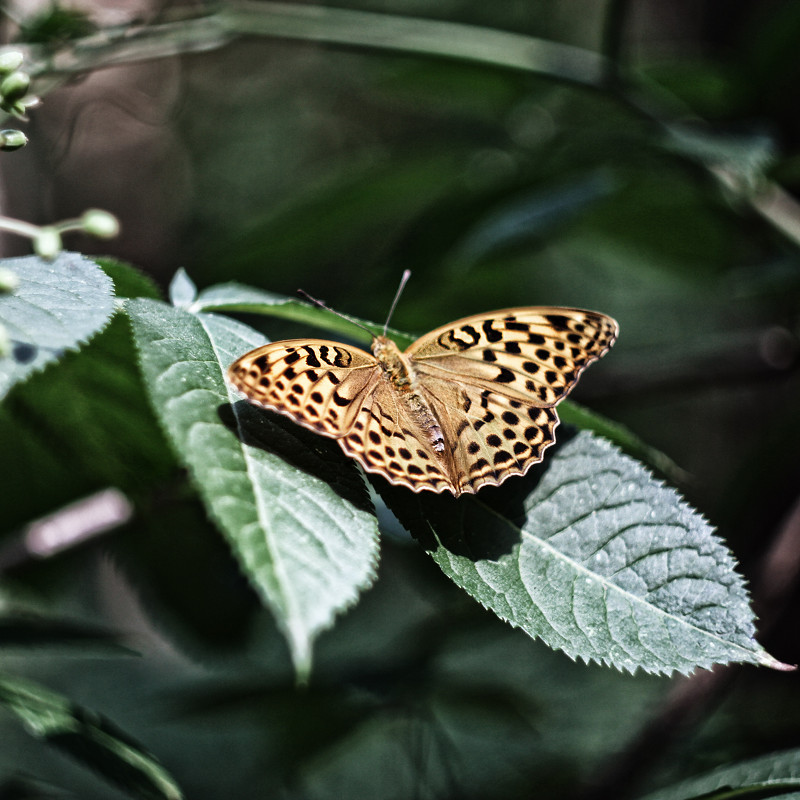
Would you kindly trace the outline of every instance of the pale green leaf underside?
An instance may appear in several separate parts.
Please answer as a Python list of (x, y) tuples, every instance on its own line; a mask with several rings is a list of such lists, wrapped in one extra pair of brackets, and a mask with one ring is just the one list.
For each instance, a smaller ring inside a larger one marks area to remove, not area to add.
[(776, 753), (720, 768), (648, 795), (643, 800), (691, 800), (701, 797), (705, 800), (721, 800), (734, 797), (739, 798), (756, 797), (760, 799), (778, 797), (787, 800), (800, 797), (800, 750), (795, 749)]
[(65, 697), (28, 681), (6, 675), (0, 675), (0, 707), (17, 718), (31, 735), (59, 749), (121, 788), (131, 797), (170, 800), (178, 800), (183, 796), (178, 786), (154, 757), (99, 715), (77, 706)]
[(5, 259), (2, 265), (17, 276), (20, 285), (11, 293), (0, 293), (0, 323), (5, 329), (11, 345), (11, 354), (0, 358), (0, 397), (4, 396), (14, 384), (59, 358), (66, 350), (76, 349), (107, 324), (114, 310), (112, 281), (96, 264), (81, 255), (64, 252), (52, 261), (31, 257)]
[[(519, 507), (499, 512), (487, 506), (479, 493), (473, 507), (455, 522), (430, 523), (439, 543), (433, 554), (442, 569), (457, 583), (502, 618), (576, 659), (600, 662), (633, 672), (638, 668), (654, 673), (685, 672), (735, 660), (781, 667), (754, 640), (753, 618), (743, 580), (735, 571), (733, 558), (705, 520), (681, 500), (675, 491), (654, 480), (644, 468), (605, 441), (583, 432), (556, 449), (543, 475)], [(470, 535), (480, 537), (479, 528), (491, 528), (498, 554), (476, 558), (475, 550), (462, 556), (458, 547), (442, 545), (448, 536), (468, 540)], [(457, 534), (454, 525), (464, 526)]]
[[(365, 507), (363, 485), (354, 467), (349, 473), (336, 448), (336, 463), (328, 464), (330, 450), (309, 448), (307, 443), (292, 438), (307, 433), (293, 425), (287, 430), (233, 394), (225, 382), (224, 371), (235, 358), (266, 341), (250, 328), (228, 318), (187, 312), (152, 300), (134, 300), (126, 303), (152, 402), (181, 460), (186, 464), (212, 516), (226, 535), (244, 570), (286, 633), (298, 672), (309, 669), (313, 638), (331, 623), (336, 612), (354, 603), (360, 590), (373, 581), (378, 553), (377, 521)], [(300, 454), (312, 459), (311, 472), (287, 462), (274, 448), (281, 446), (284, 455)], [(328, 481), (316, 477), (313, 470), (329, 476)]]

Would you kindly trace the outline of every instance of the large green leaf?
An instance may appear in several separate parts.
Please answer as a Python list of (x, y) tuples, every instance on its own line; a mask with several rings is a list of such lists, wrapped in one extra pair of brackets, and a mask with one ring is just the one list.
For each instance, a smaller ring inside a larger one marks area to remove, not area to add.
[(93, 262), (78, 254), (64, 252), (52, 261), (29, 257), (4, 260), (2, 265), (17, 276), (20, 285), (10, 294), (0, 294), (0, 325), (4, 326), (11, 344), (11, 354), (0, 358), (0, 397), (4, 396), (13, 385), (63, 355), (65, 351), (76, 349), (107, 324), (113, 312), (113, 285), (107, 275)]
[(701, 797), (705, 800), (721, 800), (732, 797), (743, 798), (753, 797), (762, 800), (777, 797), (787, 800), (800, 798), (800, 751), (795, 749), (765, 756), (723, 767), (648, 795), (644, 800), (693, 800)]
[(238, 400), (223, 378), (228, 365), (245, 351), (265, 342), (260, 334), (237, 322), (210, 314), (196, 314), (149, 300), (133, 300), (127, 304), (152, 402), (181, 460), (186, 464), (209, 511), (227, 537), (242, 566), (284, 630), (299, 674), (310, 669), (312, 639), (330, 624), (336, 612), (352, 604), (373, 579), (377, 557), (377, 523), (368, 506), (365, 488), (356, 470), (335, 445)]
[(0, 706), (16, 716), (33, 736), (59, 749), (121, 788), (130, 796), (144, 800), (178, 800), (183, 796), (178, 786), (154, 757), (100, 715), (77, 706), (63, 696), (27, 681), (6, 675), (0, 675)]
[(654, 480), (640, 464), (625, 456), (607, 442), (584, 432), (554, 448), (545, 468), (463, 499), (417, 497), (415, 502), (396, 492), (382, 492), (390, 505), (430, 549), (436, 562), (452, 580), (505, 620), (576, 659), (599, 662), (632, 672), (639, 668), (652, 673), (686, 672), (718, 663), (741, 661), (781, 668), (753, 639), (754, 625), (743, 580), (736, 572), (733, 558), (705, 520), (669, 488)]

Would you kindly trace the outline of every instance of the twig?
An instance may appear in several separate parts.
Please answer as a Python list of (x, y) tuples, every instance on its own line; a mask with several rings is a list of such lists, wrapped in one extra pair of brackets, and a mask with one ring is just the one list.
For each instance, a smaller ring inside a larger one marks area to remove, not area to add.
[(79, 545), (93, 538), (123, 525), (132, 518), (133, 506), (126, 496), (117, 489), (110, 488), (73, 503), (47, 516), (30, 523), (19, 534), (10, 537), (0, 550), (0, 573), (33, 559), (43, 559)]

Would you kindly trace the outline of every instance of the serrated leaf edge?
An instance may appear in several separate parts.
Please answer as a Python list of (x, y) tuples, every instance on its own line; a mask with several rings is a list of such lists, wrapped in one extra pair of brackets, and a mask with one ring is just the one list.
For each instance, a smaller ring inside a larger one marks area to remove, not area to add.
[[(313, 643), (318, 635), (332, 626), (338, 616), (357, 603), (361, 592), (366, 591), (376, 581), (379, 552), (377, 547), (369, 562), (369, 569), (364, 582), (357, 585), (351, 597), (346, 598), (342, 604), (336, 607), (325, 624), (315, 628), (313, 634), (300, 641), (279, 613), (274, 613), (275, 620), (286, 636), (299, 681), (304, 681), (310, 672)], [(221, 532), (226, 535), (229, 545), (234, 547), (227, 538), (226, 527), (211, 503), (206, 501), (203, 486), (194, 473), (193, 467), (184, 460), (180, 449), (173, 435), (154, 402), (150, 392), (146, 392), (148, 399), (163, 432), (179, 462), (186, 466), (190, 481), (202, 499), (207, 514)], [(230, 400), (239, 400), (225, 379), (225, 372), (218, 352), (203, 320), (203, 316), (217, 316), (206, 312), (197, 313), (185, 308), (176, 308), (163, 301), (144, 298), (126, 298), (123, 302), (123, 308), (131, 300), (145, 300), (150, 303), (158, 303), (173, 311), (191, 314), (202, 326), (215, 357), (225, 391), (224, 397)], [(239, 448), (256, 500), (254, 504), (258, 512), (259, 526), (266, 531), (258, 498), (259, 492), (254, 490), (259, 484), (252, 480), (251, 465), (252, 459), (248, 456), (245, 445), (237, 438)], [(243, 569), (245, 575), (273, 612), (282, 607), (275, 604), (275, 599), (265, 595), (263, 588)], [(134, 334), (135, 347), (141, 375), (145, 375), (142, 366), (143, 357), (141, 349)], [(285, 579), (280, 582), (281, 592), (280, 599), (284, 601), (283, 607), (287, 608), (290, 604), (286, 602), (284, 587), (288, 584)], [(133, 320), (126, 314), (129, 324), (133, 326)], [(237, 422), (239, 429), (239, 418), (234, 412)], [(279, 563), (273, 558), (272, 564)], [(270, 547), (270, 555), (275, 554)]]
[[(66, 253), (70, 255), (80, 255), (81, 259), (93, 265), (108, 283), (110, 288), (109, 297), (111, 301), (110, 311), (103, 322), (93, 331), (85, 337), (79, 337), (74, 343), (60, 348), (52, 358), (33, 366), (23, 377), (9, 385), (5, 391), (0, 390), (0, 402), (17, 386), (25, 384), (34, 376), (42, 373), (51, 367), (55, 367), (68, 353), (78, 353), (83, 349), (100, 334), (108, 328), (119, 309), (115, 295), (115, 287), (113, 279), (94, 261), (80, 254)], [(37, 283), (26, 277), (26, 282)], [(43, 309), (48, 313), (53, 314), (49, 310)]]
[[(640, 606), (644, 605), (650, 611), (654, 611), (723, 644), (725, 648), (740, 651), (748, 656), (740, 660), (746, 663), (754, 663), (779, 669), (794, 669), (789, 665), (783, 664), (772, 657), (751, 637), (754, 648), (749, 650), (741, 645), (735, 644), (644, 601), (626, 590), (593, 573), (556, 549), (546, 541), (516, 525), (485, 503), (481, 503), (483, 508), (519, 533), (551, 553), (563, 563), (569, 563), (575, 570), (600, 583), (606, 592), (613, 591)], [(697, 516), (702, 523), (710, 529), (710, 534), (726, 551), (732, 572), (738, 580), (748, 603), (750, 598), (745, 578), (736, 570), (736, 564), (725, 542), (716, 534), (716, 530), (702, 513), (693, 508), (675, 489), (657, 477), (640, 462), (624, 453), (617, 445), (602, 437), (589, 433), (592, 437), (601, 441), (619, 456), (633, 462), (646, 473), (649, 480), (659, 489), (668, 491), (672, 494), (681, 510)], [(670, 669), (649, 668), (639, 664), (630, 665), (616, 662), (609, 658), (573, 653), (559, 646), (559, 649), (574, 661), (580, 660), (585, 663), (596, 663), (614, 667), (633, 675), (639, 670), (654, 675), (690, 674), (697, 668), (708, 669), (719, 662), (709, 659), (698, 663), (693, 667), (685, 669), (678, 667)], [(519, 623), (502, 615), (470, 592), (483, 607), (500, 617), (513, 627), (529, 632)], [(541, 635), (537, 634), (531, 637), (547, 643)], [(479, 495), (472, 502), (480, 502)], [(431, 534), (436, 535), (430, 524)]]

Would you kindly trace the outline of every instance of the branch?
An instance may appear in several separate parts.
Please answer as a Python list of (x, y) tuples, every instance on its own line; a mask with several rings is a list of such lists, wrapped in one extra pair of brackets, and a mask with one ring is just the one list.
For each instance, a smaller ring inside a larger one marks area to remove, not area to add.
[[(526, 35), (452, 22), (308, 5), (240, 0), (226, 5), (212, 15), (134, 28), (128, 27), (111, 29), (71, 43), (53, 54), (41, 46), (29, 46), (26, 52), (28, 71), (32, 77), (57, 79), (121, 64), (217, 49), (240, 37), (257, 35), (451, 58), (546, 74), (562, 80), (598, 86), (603, 73), (604, 58), (591, 51)], [(37, 93), (43, 93), (42, 87), (37, 85)]]

